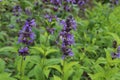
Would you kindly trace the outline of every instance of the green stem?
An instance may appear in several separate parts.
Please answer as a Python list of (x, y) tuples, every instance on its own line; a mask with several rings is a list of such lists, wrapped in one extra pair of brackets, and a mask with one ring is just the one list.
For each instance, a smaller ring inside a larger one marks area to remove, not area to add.
[(24, 57), (22, 56), (21, 64), (20, 69), (20, 80), (23, 80), (24, 74), (23, 65)]
[(63, 61), (62, 73), (63, 72), (62, 76), (62, 80), (64, 80), (64, 70), (65, 62), (65, 58)]

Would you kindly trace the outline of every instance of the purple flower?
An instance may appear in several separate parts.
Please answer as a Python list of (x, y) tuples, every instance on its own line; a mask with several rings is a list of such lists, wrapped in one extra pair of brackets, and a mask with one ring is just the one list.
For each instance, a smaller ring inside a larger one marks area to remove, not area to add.
[(35, 35), (32, 31), (32, 26), (36, 26), (35, 20), (33, 18), (32, 20), (28, 19), (29, 20), (26, 20), (25, 24), (22, 29), (21, 31), (20, 29), (18, 41), (19, 43), (23, 43), (28, 45), (32, 44), (35, 38)]
[(21, 47), (23, 48), (19, 49), (18, 53), (19, 51), (19, 55), (25, 56), (29, 54), (29, 50), (28, 47)]
[(78, 6), (80, 6), (80, 7), (84, 5), (85, 3), (85, 1), (83, 0), (79, 0), (78, 2)]
[(66, 45), (70, 45), (74, 44), (74, 39), (73, 35), (64, 31), (64, 32), (61, 31), (60, 35), (64, 44)]
[(65, 11), (70, 11), (72, 9), (67, 5), (65, 5), (64, 8)]
[(15, 5), (17, 6), (14, 6), (13, 10), (13, 14), (16, 16), (19, 16), (22, 11), (21, 7), (19, 5)]
[(71, 3), (76, 3), (76, 0), (65, 0), (66, 2)]
[(117, 51), (117, 53), (120, 53), (120, 46), (118, 46)]
[(53, 10), (56, 11), (58, 11), (58, 7), (56, 6), (54, 6)]
[(68, 31), (72, 29), (76, 30), (76, 26), (77, 26), (75, 21), (72, 16), (70, 16), (65, 20), (67, 21), (62, 20), (60, 23), (62, 24), (64, 28), (63, 29), (67, 31), (68, 32), (70, 32)]
[(115, 0), (115, 4), (117, 4), (118, 6), (119, 2), (118, 0), (117, 0)]
[(70, 48), (73, 43), (74, 45), (74, 36), (69, 32), (73, 29), (74, 31), (76, 28), (76, 23), (72, 16), (70, 16), (65, 20), (63, 20), (60, 22), (63, 26), (63, 28), (60, 33), (59, 36), (61, 39), (62, 40), (62, 44), (61, 49), (63, 53), (63, 57), (61, 58), (64, 58), (68, 56), (73, 56), (73, 53), (71, 48)]
[(65, 57), (69, 56), (73, 56), (74, 55), (71, 49), (64, 45), (62, 45), (61, 49), (64, 54), (63, 54), (62, 58), (65, 59)]
[(117, 53), (116, 56), (118, 58), (120, 58), (120, 53)]
[(59, 0), (50, 0), (51, 3), (58, 6), (62, 4), (60, 3), (63, 1)]
[(29, 53), (29, 51), (28, 46), (34, 42), (35, 36), (35, 35), (32, 31), (32, 27), (35, 26), (36, 26), (35, 20), (34, 19), (30, 20), (32, 19), (27, 19), (22, 29), (22, 30), (19, 31), (19, 35), (18, 40), (19, 43), (22, 43), (26, 46), (28, 47), (24, 47), (20, 48), (18, 52), (19, 52), (19, 55), (24, 56), (28, 55)]
[(57, 16), (45, 14), (47, 15), (43, 16), (47, 19), (48, 19), (49, 22), (52, 22), (53, 19), (56, 19), (57, 21)]
[(113, 59), (116, 58), (120, 58), (120, 46), (118, 46), (116, 54), (115, 52), (111, 54), (111, 55)]

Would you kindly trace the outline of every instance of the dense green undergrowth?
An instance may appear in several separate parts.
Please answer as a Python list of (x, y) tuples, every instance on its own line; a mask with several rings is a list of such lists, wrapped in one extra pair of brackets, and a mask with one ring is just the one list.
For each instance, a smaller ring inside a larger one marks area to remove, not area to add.
[[(91, 2), (86, 4), (85, 8), (86, 8), (84, 12), (75, 5), (73, 5), (73, 9), (69, 12), (65, 11), (55, 11), (51, 10), (52, 5), (42, 3), (42, 0), (22, 0), (24, 1), (16, 0), (3, 0), (1, 1), (0, 2), (0, 80), (55, 80), (120, 80), (120, 61), (119, 57), (113, 59), (111, 55), (111, 53), (115, 52), (116, 53), (117, 52), (117, 48), (120, 44), (120, 10), (120, 6), (118, 5), (114, 5), (106, 1), (106, 2), (101, 3), (100, 0), (98, 1), (91, 0)], [(77, 23), (77, 27), (76, 31), (72, 31), (75, 40), (75, 44), (71, 46), (74, 56), (65, 58), (66, 59), (62, 59), (62, 52), (59, 44), (55, 44), (58, 37), (60, 31), (61, 31), (62, 27), (59, 22), (55, 19), (53, 19), (51, 23), (43, 16), (47, 13), (46, 12), (50, 14), (57, 15), (60, 20), (65, 19), (66, 19), (67, 16), (72, 15)], [(35, 19), (37, 25), (33, 29), (34, 34), (35, 32), (36, 37), (33, 45), (29, 47), (30, 49), (29, 54), (21, 63), (22, 57), (23, 56), (19, 56), (18, 52), (19, 48), (24, 45), (18, 43), (18, 34), (24, 24), (24, 23), (27, 18), (31, 18)], [(17, 5), (21, 6), (22, 10), (22, 11), (19, 16), (14, 16), (12, 10), (14, 6), (16, 6)], [(54, 34), (50, 34), (46, 29), (48, 27), (55, 28)], [(26, 9), (30, 10), (31, 14), (30, 15), (26, 13), (25, 12), (25, 8)], [(117, 42), (115, 49), (113, 46), (113, 41)], [(38, 2), (37, 6), (34, 2)], [(16, 22), (17, 19), (20, 22)], [(20, 78), (21, 76), (22, 74), (22, 78)]]

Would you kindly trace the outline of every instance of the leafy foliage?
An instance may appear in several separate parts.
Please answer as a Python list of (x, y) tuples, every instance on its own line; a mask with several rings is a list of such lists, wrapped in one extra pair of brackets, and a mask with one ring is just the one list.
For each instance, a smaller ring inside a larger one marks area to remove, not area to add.
[[(59, 6), (58, 11), (54, 10), (54, 5), (50, 3), (44, 2), (41, 0), (0, 0), (0, 36), (0, 80), (21, 80), (35, 80), (120, 80), (120, 59), (118, 58), (113, 58), (111, 54), (117, 52), (117, 48), (113, 48), (113, 41), (117, 42), (116, 47), (120, 46), (120, 14), (119, 16), (120, 10), (120, 5), (113, 4), (115, 0), (111, 3), (110, 4), (108, 0), (104, 1), (100, 0), (91, 0), (82, 7), (78, 7), (78, 5), (69, 3), (69, 4), (63, 3), (71, 7), (71, 10), (69, 11), (64, 10), (63, 7)], [(71, 15), (73, 16), (77, 24), (77, 28), (76, 31), (71, 31), (71, 32), (74, 36), (75, 40), (75, 44), (71, 46), (70, 46), (74, 54), (74, 56), (72, 57), (68, 57), (64, 59), (62, 59), (62, 52), (60, 48), (61, 43), (59, 33), (61, 31), (62, 27), (59, 22), (63, 19), (70, 15)], [(29, 47), (30, 48), (29, 55), (24, 58), (26, 59), (21, 62), (23, 58), (22, 57), (18, 55), (18, 49), (24, 44), (19, 44), (18, 41), (18, 33), (21, 29), (24, 24), (24, 22), (27, 18), (34, 19), (35, 19), (36, 23), (36, 27), (33, 27), (33, 31), (35, 34), (35, 40), (34, 44)], [(13, 12), (13, 9), (16, 5), (20, 6), (22, 10), (19, 15), (20, 16), (15, 16)], [(45, 16), (47, 14), (52, 15), (52, 19), (46, 19)], [(23, 74), (23, 78), (21, 78), (21, 70)], [(57, 18), (53, 17), (54, 15), (58, 17)], [(54, 30), (54, 33), (49, 31)], [(82, 9), (85, 8), (84, 10)], [(22, 68), (21, 66), (22, 63)], [(112, 7), (111, 6), (112, 3)]]

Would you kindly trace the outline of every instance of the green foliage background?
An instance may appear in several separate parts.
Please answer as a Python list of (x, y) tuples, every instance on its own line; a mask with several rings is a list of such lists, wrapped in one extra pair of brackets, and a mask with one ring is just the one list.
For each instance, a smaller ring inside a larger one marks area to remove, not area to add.
[[(118, 44), (116, 45), (119, 46), (120, 44), (120, 10), (120, 5), (115, 5), (112, 7), (110, 7), (110, 3), (106, 1), (105, 3), (101, 3), (102, 0), (100, 1), (93, 1), (93, 3), (92, 8), (89, 4), (85, 12), (86, 13), (79, 13), (79, 9), (75, 5), (74, 7), (74, 11), (72, 12), (65, 12), (63, 11), (62, 13), (58, 12), (51, 11), (51, 9), (50, 8), (46, 8), (42, 9), (41, 4), (44, 4), (39, 0), (38, 0), (39, 4), (37, 8), (34, 4), (35, 0), (4, 0), (0, 2), (0, 80), (19, 80), (20, 76), (21, 64), (21, 56), (18, 55), (18, 50), (22, 44), (18, 44), (18, 33), (24, 24), (25, 20), (30, 17), (35, 19), (38, 27), (33, 29), (36, 35), (35, 45), (30, 47), (30, 55), (26, 56), (26, 58), (23, 62), (22, 71), (24, 74), (23, 80), (120, 80), (120, 62), (119, 58), (113, 59), (112, 60), (111, 53), (116, 51), (117, 50), (112, 48), (113, 41), (116, 40)], [(77, 30), (72, 32), (74, 35), (75, 40), (75, 44), (72, 47), (73, 53), (74, 51), (74, 56), (65, 60), (61, 59), (62, 53), (59, 47), (55, 43), (57, 36), (62, 28), (60, 24), (55, 20), (54, 20), (50, 24), (45, 18), (44, 20), (44, 15), (46, 11), (58, 16), (62, 19), (64, 19), (69, 15), (73, 15), (77, 23)], [(19, 5), (18, 4), (22, 7), (22, 9), (28, 8), (32, 12), (32, 16), (28, 16), (23, 11), (19, 17), (18, 17), (13, 16), (12, 9), (15, 5)], [(52, 35), (47, 32), (46, 29), (47, 26), (51, 26), (55, 28), (56, 28), (56, 32)], [(21, 23), (16, 23), (16, 20), (19, 18), (21, 19)], [(88, 7), (90, 6), (91, 8)]]

